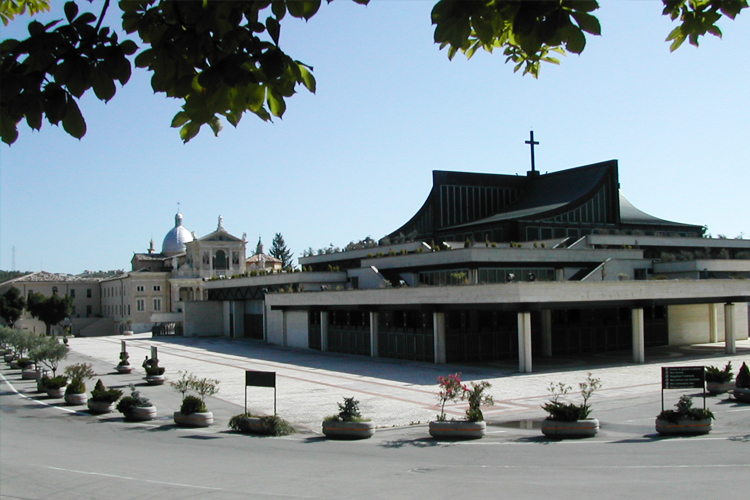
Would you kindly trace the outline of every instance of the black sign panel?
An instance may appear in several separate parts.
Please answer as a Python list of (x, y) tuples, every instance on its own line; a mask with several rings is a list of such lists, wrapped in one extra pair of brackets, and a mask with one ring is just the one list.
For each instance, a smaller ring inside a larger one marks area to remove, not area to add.
[(704, 389), (705, 377), (704, 366), (692, 366), (690, 367), (662, 367), (662, 389), (684, 389), (697, 388)]
[(276, 372), (265, 372), (246, 370), (246, 386), (264, 387), (268, 387), (275, 388)]

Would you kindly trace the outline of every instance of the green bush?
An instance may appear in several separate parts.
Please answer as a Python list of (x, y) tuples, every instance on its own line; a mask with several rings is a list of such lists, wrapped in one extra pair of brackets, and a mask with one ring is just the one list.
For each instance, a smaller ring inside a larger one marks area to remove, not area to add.
[(737, 388), (741, 388), (750, 389), (750, 370), (744, 362), (740, 369), (736, 379), (736, 384), (735, 384)]
[(104, 386), (103, 382), (99, 379), (93, 391), (91, 391), (91, 400), (95, 402), (111, 404), (118, 400), (122, 396), (123, 392), (118, 389), (108, 389)]
[(683, 395), (675, 406), (676, 410), (665, 410), (660, 413), (657, 418), (662, 419), (674, 424), (677, 424), (679, 420), (692, 420), (715, 419), (713, 414), (709, 409), (692, 408), (692, 397), (687, 395)]
[(57, 390), (64, 387), (68, 384), (68, 379), (65, 375), (61, 375), (49, 379), (44, 385), (45, 389), (52, 390)]
[(329, 421), (354, 422), (364, 422), (370, 420), (363, 418), (359, 410), (359, 401), (355, 400), (353, 396), (350, 398), (344, 398), (343, 403), (338, 403), (339, 410), (338, 414), (326, 417), (324, 420)]
[(84, 394), (86, 390), (85, 385), (83, 381), (79, 379), (73, 379), (66, 389), (65, 393), (66, 395), (75, 394)]
[(559, 381), (559, 384), (550, 383), (548, 390), (553, 398), (549, 401), (541, 406), (548, 414), (547, 420), (564, 421), (570, 422), (588, 418), (591, 412), (591, 408), (588, 404), (588, 401), (595, 391), (601, 387), (601, 383), (600, 379), (594, 378), (590, 372), (585, 382), (579, 383), (579, 387), (583, 402), (579, 405), (572, 403), (559, 401), (559, 398), (568, 394), (572, 388)]
[(203, 413), (208, 411), (204, 402), (201, 398), (194, 396), (187, 396), (183, 399), (180, 411), (183, 415), (190, 415), (194, 413)]
[[(277, 416), (272, 416), (256, 417), (249, 413), (233, 416), (229, 422), (228, 427), (233, 431), (246, 434), (256, 434), (274, 436), (280, 436), (292, 434), (296, 432), (294, 428), (289, 423)], [(257, 429), (250, 426), (249, 418), (259, 418), (261, 428)]]
[(709, 366), (705, 368), (705, 378), (706, 382), (723, 383), (728, 383), (733, 379), (733, 375), (731, 363), (729, 361), (723, 370), (713, 366)]
[(131, 384), (130, 387), (131, 391), (131, 395), (122, 398), (115, 408), (127, 418), (130, 416), (133, 407), (147, 407), (152, 406), (150, 400), (140, 395), (139, 391), (135, 390), (135, 386)]

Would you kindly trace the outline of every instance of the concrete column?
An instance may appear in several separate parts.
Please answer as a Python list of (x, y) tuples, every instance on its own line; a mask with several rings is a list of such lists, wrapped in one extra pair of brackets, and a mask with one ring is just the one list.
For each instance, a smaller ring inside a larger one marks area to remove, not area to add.
[(370, 331), (371, 357), (378, 357), (378, 351), (379, 353), (378, 344), (379, 312), (369, 312), (370, 326)]
[(544, 310), (541, 312), (542, 316), (542, 355), (545, 357), (552, 357), (552, 317), (551, 310)]
[(730, 354), (736, 354), (736, 331), (734, 317), (734, 312), (735, 304), (731, 303), (727, 303), (724, 307), (725, 342), (725, 353)]
[(433, 312), (433, 319), (434, 343), (434, 362), (437, 364), (443, 364), (447, 362), (446, 343), (446, 336), (445, 313), (441, 312)]
[(321, 351), (328, 351), (328, 311), (320, 311), (320, 320), (321, 342)]
[(708, 304), (709, 312), (708, 320), (709, 324), (709, 342), (714, 343), (718, 342), (718, 304)]
[(645, 330), (644, 325), (644, 313), (643, 308), (633, 308), (631, 312), (632, 318), (632, 338), (633, 360), (634, 363), (645, 363), (645, 338), (644, 334)]
[(470, 269), (468, 279), (469, 277), (469, 284), (478, 284), (478, 270), (476, 269)]
[(519, 360), (519, 372), (524, 373), (532, 373), (532, 357), (531, 334), (531, 312), (518, 312), (518, 338)]
[(287, 313), (286, 309), (281, 311), (282, 321), (282, 347), (286, 347), (288, 346), (287, 337), (288, 333), (287, 328)]

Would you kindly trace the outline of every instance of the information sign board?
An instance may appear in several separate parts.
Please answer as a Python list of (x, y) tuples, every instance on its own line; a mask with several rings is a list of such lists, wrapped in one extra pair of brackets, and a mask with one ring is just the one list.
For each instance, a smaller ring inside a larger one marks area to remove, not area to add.
[(688, 367), (662, 367), (662, 389), (686, 389), (697, 388), (704, 389), (705, 379), (705, 372), (703, 366), (690, 366)]

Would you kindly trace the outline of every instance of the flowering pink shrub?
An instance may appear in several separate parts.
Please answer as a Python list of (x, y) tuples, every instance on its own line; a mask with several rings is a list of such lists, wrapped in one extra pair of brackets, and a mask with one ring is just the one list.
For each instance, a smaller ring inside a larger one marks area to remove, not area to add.
[(461, 372), (445, 376), (438, 376), (438, 382), (440, 389), (438, 393), (438, 399), (441, 405), (441, 412), (436, 419), (439, 421), (445, 421), (446, 419), (444, 408), (446, 402), (454, 402), (462, 399), (466, 391), (468, 391), (468, 386), (461, 384)]

